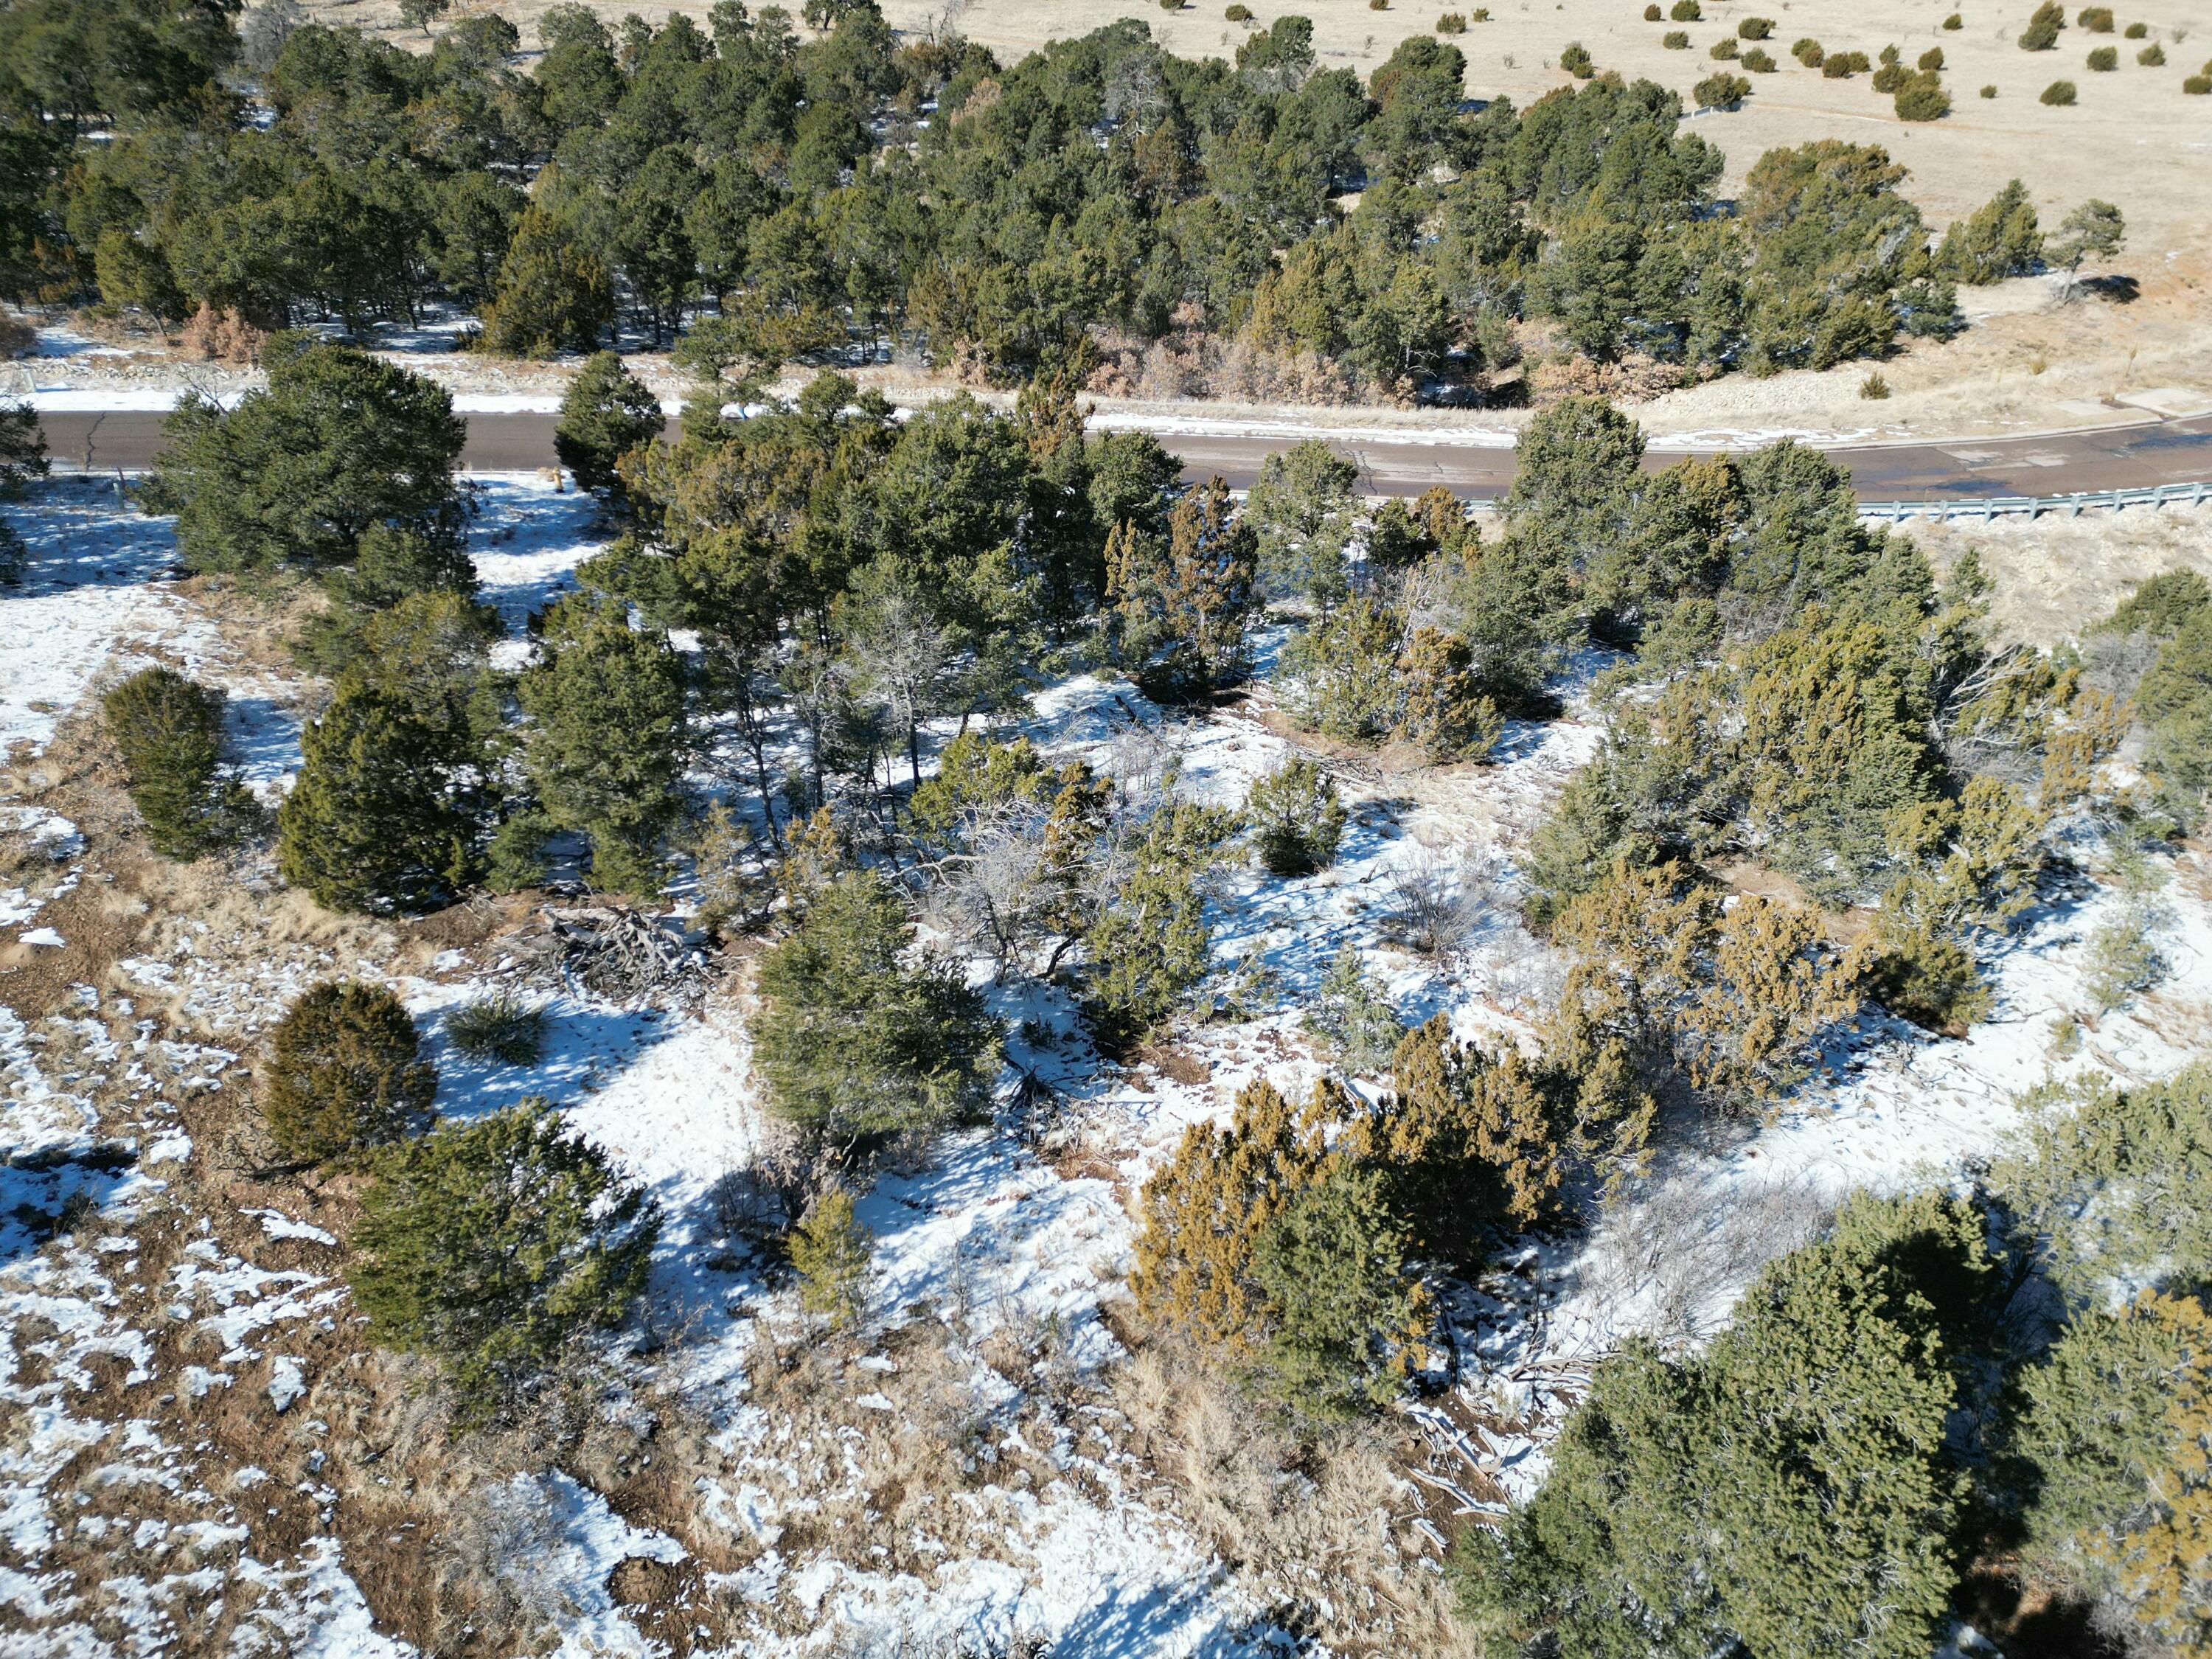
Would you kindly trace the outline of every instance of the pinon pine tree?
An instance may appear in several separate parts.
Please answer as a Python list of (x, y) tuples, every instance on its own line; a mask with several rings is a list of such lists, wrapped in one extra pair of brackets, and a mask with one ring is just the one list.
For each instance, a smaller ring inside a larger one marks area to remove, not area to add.
[(418, 1133), (429, 1121), (437, 1079), (435, 1067), (421, 1055), (415, 1022), (395, 995), (384, 987), (350, 981), (331, 981), (316, 986), (294, 1002), (270, 1036), (261, 1107), (274, 1139), (294, 1158), (319, 1162)]
[(252, 801), (240, 783), (226, 775), (221, 761), (223, 695), (163, 665), (142, 671), (106, 692), (102, 703), (106, 731), (124, 757), (127, 788), (155, 848), (169, 857), (189, 860), (233, 841), (252, 814)]

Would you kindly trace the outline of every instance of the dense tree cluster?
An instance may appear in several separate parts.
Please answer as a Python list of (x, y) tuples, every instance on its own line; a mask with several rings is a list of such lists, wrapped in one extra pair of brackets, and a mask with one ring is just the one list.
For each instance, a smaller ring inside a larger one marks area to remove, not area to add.
[(1774, 1262), (1745, 1294), (1729, 1329), (1693, 1357), (1639, 1345), (1603, 1364), (1560, 1443), (1546, 1486), (1498, 1532), (1470, 1528), (1453, 1562), (1471, 1613), (1486, 1625), (1571, 1659), (1618, 1652), (1923, 1655), (1940, 1641), (1974, 1561), (2005, 1552), (2178, 1652), (2212, 1637), (2199, 1534), (2212, 1398), (2212, 1262), (2198, 1179), (2212, 1139), (2212, 1079), (2200, 1065), (2154, 1087), (2072, 1085), (2033, 1099), (2030, 1132), (1974, 1194), (1851, 1200), (1823, 1238)]
[[(1056, 362), (1138, 364), (1149, 343), (1200, 336), (1254, 382), (1407, 398), (1478, 385), (1516, 362), (1521, 324), (1540, 319), (1594, 358), (1642, 353), (1699, 370), (1821, 366), (1958, 325), (1950, 282), (1981, 279), (1986, 266), (1939, 259), (1884, 150), (1827, 140), (1761, 157), (1734, 204), (1716, 198), (1722, 155), (1680, 125), (1675, 94), (1603, 74), (1530, 106), (1468, 102), (1464, 54), (1436, 37), (1412, 36), (1366, 78), (1320, 64), (1308, 20), (1290, 15), (1249, 35), (1230, 60), (1177, 58), (1130, 19), (1007, 64), (955, 36), (896, 37), (872, 3), (823, 9), (801, 28), (784, 9), (724, 2), (707, 19), (608, 24), (584, 5), (554, 5), (537, 21), (534, 63), (514, 24), (490, 14), (459, 19), (419, 54), (322, 23), (261, 27), (242, 64), (230, 5), (214, 0), (104, 0), (88, 7), (17, 6), (0, 15), (8, 193), (0, 208), (0, 292), (16, 298), (97, 298), (173, 323), (198, 310), (266, 330), (332, 319), (353, 334), (442, 300), (476, 310), (488, 349), (532, 355), (594, 349), (620, 317), (659, 345), (703, 323), (725, 356), (764, 366), (809, 350), (916, 341), (939, 362), (1017, 381)], [(250, 84), (270, 118), (254, 121), (232, 84)]]

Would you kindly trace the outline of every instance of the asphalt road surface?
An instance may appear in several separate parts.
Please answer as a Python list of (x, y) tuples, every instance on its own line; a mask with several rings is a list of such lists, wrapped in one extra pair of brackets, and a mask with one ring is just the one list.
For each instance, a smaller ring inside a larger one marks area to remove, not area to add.
[[(2144, 422), (2092, 431), (2013, 437), (1839, 446), (1827, 452), (1850, 470), (1863, 500), (1940, 501), (2009, 495), (2049, 495), (2212, 480), (2212, 416)], [(1499, 495), (1511, 481), (1512, 452), (1448, 443), (1330, 439), (1336, 447), (1358, 465), (1371, 494), (1412, 495), (1440, 483), (1463, 497)], [(159, 451), (162, 415), (137, 412), (46, 414), (42, 418), (51, 453), (58, 469), (137, 471), (150, 465)], [(502, 413), (470, 415), (463, 465), (477, 471), (528, 471), (553, 465), (551, 415)], [(1249, 487), (1265, 456), (1293, 442), (1290, 437), (1171, 435), (1162, 441), (1187, 461), (1187, 476), (1199, 479), (1218, 473), (1234, 487)], [(1646, 457), (1650, 466), (1668, 465), (1684, 453), (1655, 443)]]

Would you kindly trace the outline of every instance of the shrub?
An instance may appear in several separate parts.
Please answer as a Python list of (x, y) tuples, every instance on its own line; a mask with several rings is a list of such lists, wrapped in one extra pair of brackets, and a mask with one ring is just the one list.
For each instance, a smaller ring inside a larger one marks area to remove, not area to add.
[(774, 1111), (795, 1122), (842, 1134), (875, 1133), (929, 1126), (983, 1110), (998, 1067), (1000, 1026), (955, 965), (929, 956), (911, 965), (902, 959), (913, 929), (897, 890), (874, 872), (848, 871), (819, 889), (798, 928), (763, 957), (758, 982), (763, 1009), (755, 1026), (756, 1056)]
[(1457, 35), (1468, 33), (1468, 24), (1466, 16), (1459, 13), (1446, 13), (1439, 17), (1435, 27), (1437, 33), (1446, 35)]
[(1963, 17), (1960, 13), (1954, 12), (1947, 15), (1942, 22), (1942, 27), (1944, 30), (1955, 32), (1963, 29)]
[(1778, 66), (1776, 60), (1762, 48), (1754, 47), (1742, 54), (1740, 62), (1742, 68), (1756, 73), (1765, 74), (1776, 72)]
[(1997, 95), (1997, 88), (1993, 84), (1984, 84), (1979, 90), (1978, 96), (1985, 100), (1994, 100)]
[(1868, 994), (1895, 1015), (1925, 1029), (1959, 1037), (1990, 1012), (1995, 997), (1982, 980), (1978, 963), (1962, 944), (1936, 928), (1915, 923), (1885, 908), (1878, 917), (1873, 940), (1875, 949), (1867, 980)]
[(1383, 11), (1389, 9), (1389, 0), (1368, 0), (1368, 7), (1370, 11)]
[(2166, 60), (2161, 46), (2154, 42), (2138, 52), (2136, 58), (2137, 64), (2147, 67), (2160, 67), (2164, 65)]
[(1947, 65), (1943, 52), (1940, 46), (1931, 47), (1923, 53), (1917, 61), (1917, 68), (1923, 72), (1939, 72)]
[(2087, 53), (2086, 60), (2087, 67), (2094, 72), (2109, 72), (2117, 70), (2118, 58), (2117, 47), (2105, 46), (2094, 49)]
[(2078, 26), (2087, 33), (2112, 33), (2115, 27), (2114, 12), (2108, 7), (2091, 7), (2082, 9), (2077, 13), (2075, 21)]
[(2039, 101), (2046, 106), (2066, 106), (2074, 105), (2077, 100), (2077, 88), (2073, 82), (2060, 79), (2048, 85), (2039, 95)]
[(1433, 763), (1485, 758), (1504, 734), (1504, 716), (1474, 667), (1473, 648), (1462, 637), (1425, 626), (1418, 629), (1398, 661), (1396, 678), (1403, 691), (1403, 702), (1393, 734), (1400, 741), (1418, 744)]
[(1719, 61), (1732, 61), (1737, 57), (1739, 49), (1737, 41), (1732, 37), (1723, 37), (1709, 48), (1709, 58)]
[(2148, 24), (2140, 21), (2129, 23), (2123, 32), (2124, 38), (2130, 40), (2141, 40), (2148, 37)]
[(872, 1236), (858, 1218), (853, 1196), (840, 1186), (818, 1195), (785, 1241), (790, 1259), (799, 1278), (801, 1306), (840, 1328), (854, 1322), (860, 1315), (872, 1248)]
[(1255, 781), (1243, 809), (1262, 865), (1273, 874), (1288, 877), (1305, 876), (1327, 866), (1336, 855), (1347, 817), (1333, 781), (1312, 760), (1297, 757)]
[(127, 790), (144, 824), (149, 842), (167, 858), (194, 858), (233, 841), (252, 813), (252, 800), (241, 784), (224, 774), (220, 760), (223, 695), (165, 666), (145, 669), (106, 692), (102, 703), (106, 730), (123, 757)]
[(1771, 37), (1774, 25), (1773, 20), (1763, 17), (1753, 16), (1739, 21), (1736, 31), (1738, 37), (1746, 41), (1764, 41)]
[(438, 1079), (434, 1065), (421, 1058), (415, 1022), (396, 996), (383, 986), (329, 981), (301, 994), (279, 1022), (270, 1040), (261, 1108), (274, 1139), (288, 1156), (318, 1162), (416, 1133), (428, 1122)]
[(1087, 962), (1083, 1009), (1101, 1048), (1120, 1052), (1172, 1017), (1188, 994), (1203, 980), (1208, 969), (1211, 937), (1206, 917), (1206, 878), (1218, 861), (1220, 846), (1235, 830), (1236, 815), (1194, 806), (1180, 806), (1154, 814), (1123, 878), (1085, 933)]
[(620, 1179), (603, 1152), (570, 1133), (547, 1101), (534, 1097), (468, 1125), (451, 1125), (380, 1153), (354, 1236), (348, 1276), (375, 1341), (434, 1357), (447, 1364), (465, 1422), (498, 1417), (572, 1336), (617, 1324), (645, 1284), (661, 1214), (640, 1186)]
[(1675, 50), (1687, 49), (1691, 44), (1689, 34), (1684, 31), (1670, 31), (1662, 37), (1662, 45), (1666, 49)]
[(1802, 37), (1792, 45), (1791, 54), (1808, 68), (1821, 66), (1825, 58), (1824, 49), (1816, 40)]
[(1739, 104), (1752, 92), (1751, 83), (1745, 76), (1718, 72), (1700, 81), (1693, 89), (1693, 97), (1699, 106), (1712, 108), (1730, 108)]
[(1249, 7), (1240, 3), (1230, 5), (1224, 14), (1227, 21), (1238, 23), (1251, 22), (1254, 19), (1254, 14)]
[(1389, 1065), (1406, 1032), (1389, 1000), (1375, 988), (1358, 947), (1347, 942), (1337, 952), (1304, 1018), (1304, 1030), (1328, 1044), (1345, 1073), (1354, 1075), (1378, 1072)]
[(1595, 65), (1589, 53), (1580, 43), (1571, 43), (1562, 51), (1559, 60), (1560, 67), (1577, 78), (1588, 79), (1595, 75)]
[(447, 1037), (459, 1052), (473, 1058), (495, 1060), (511, 1065), (534, 1065), (542, 1056), (544, 1042), (544, 1011), (507, 991), (502, 991), (460, 1005), (446, 1016), (442, 1024)]
[[(1894, 94), (1905, 85), (1910, 76), (1900, 63), (1894, 61), (1883, 61), (1875, 72), (1872, 82), (1872, 89), (1880, 94)], [(1893, 54), (1893, 47), (1889, 51)]]
[(1871, 65), (1865, 54), (1858, 52), (1831, 54), (1824, 59), (1820, 67), (1824, 78), (1847, 78), (1855, 73), (1866, 71)]
[(1896, 90), (1893, 105), (1899, 119), (1911, 122), (1924, 122), (1942, 119), (1950, 112), (1951, 100), (1934, 72), (1925, 72), (1908, 77)]
[(2030, 51), (2050, 50), (2055, 48), (2059, 33), (2066, 26), (2063, 7), (2055, 0), (2044, 0), (2033, 15), (2027, 27), (2017, 40), (2021, 49)]
[(1862, 381), (1859, 389), (1859, 395), (1863, 399), (1881, 400), (1888, 398), (1892, 394), (1890, 386), (1884, 377), (1877, 371), (1868, 374)]
[(2203, 95), (2212, 94), (2212, 72), (2185, 77), (2182, 84), (2182, 88), (2185, 95)]
[(2164, 908), (2149, 898), (2137, 897), (2124, 903), (2118, 914), (2094, 930), (2088, 939), (2087, 976), (2084, 985), (2097, 1013), (2103, 1014), (2124, 1006), (2138, 993), (2156, 985), (2168, 973), (2168, 964), (2156, 937), (2170, 918)]
[(1672, 21), (1681, 22), (1702, 21), (1702, 14), (1698, 0), (1673, 0), (1668, 15)]
[(1654, 0), (1654, 3), (1647, 4), (1643, 14), (1644, 21), (1656, 22), (1662, 20), (1664, 15), (1660, 5)]
[(1184, 0), (1158, 0), (1160, 9), (1170, 12), (1178, 12), (1183, 9)]
[(599, 351), (589, 357), (564, 394), (553, 439), (557, 461), (573, 474), (580, 488), (602, 495), (615, 489), (619, 483), (615, 465), (623, 454), (659, 436), (665, 422), (658, 399), (629, 369), (615, 351)]

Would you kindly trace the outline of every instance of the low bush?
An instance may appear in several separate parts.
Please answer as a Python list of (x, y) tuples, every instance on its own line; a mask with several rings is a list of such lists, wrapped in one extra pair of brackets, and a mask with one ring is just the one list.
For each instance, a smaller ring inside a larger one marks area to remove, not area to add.
[(1464, 34), (1468, 30), (1468, 25), (1466, 15), (1457, 13), (1447, 13), (1439, 17), (1435, 27), (1437, 33), (1447, 35)]
[(818, 1196), (786, 1239), (786, 1249), (799, 1278), (801, 1306), (840, 1328), (854, 1322), (860, 1315), (872, 1243), (872, 1235), (858, 1219), (852, 1195), (842, 1188), (834, 1188)]
[(234, 841), (252, 814), (252, 797), (220, 764), (224, 696), (163, 665), (145, 669), (107, 691), (101, 703), (106, 730), (123, 757), (126, 787), (154, 848), (170, 858), (192, 859)]
[(1954, 12), (1947, 15), (1941, 27), (1947, 31), (1958, 31), (1963, 29), (1963, 17), (1960, 13)]
[(1744, 76), (1720, 72), (1700, 81), (1693, 89), (1693, 95), (1698, 106), (1718, 109), (1732, 108), (1740, 104), (1752, 91), (1751, 82)]
[(471, 1058), (495, 1060), (511, 1065), (532, 1065), (541, 1058), (544, 1042), (544, 1014), (543, 1009), (505, 991), (463, 1004), (447, 1015), (442, 1028), (455, 1048)]
[(1330, 1046), (1340, 1067), (1351, 1076), (1374, 1073), (1388, 1068), (1406, 1032), (1389, 1000), (1375, 988), (1358, 947), (1348, 943), (1340, 948), (1304, 1020), (1305, 1030)]
[(2182, 84), (2183, 92), (2187, 95), (2204, 95), (2212, 94), (2212, 72), (2185, 77)]
[(1825, 60), (1824, 49), (1816, 40), (1808, 37), (1798, 40), (1791, 47), (1791, 54), (1808, 68), (1820, 67)]
[(1917, 61), (1917, 68), (1923, 72), (1939, 72), (1947, 66), (1944, 54), (1941, 46), (1935, 46), (1922, 53)]
[(1577, 78), (1589, 79), (1595, 75), (1595, 64), (1587, 49), (1579, 42), (1571, 43), (1561, 52), (1559, 66)]
[(1863, 399), (1875, 400), (1887, 399), (1892, 394), (1890, 385), (1879, 372), (1869, 374), (1862, 381), (1858, 394)]
[(1994, 100), (1997, 95), (1997, 88), (1993, 84), (1984, 84), (1979, 90), (1978, 95), (1984, 100)]
[(1869, 70), (1872, 66), (1866, 55), (1859, 52), (1828, 55), (1820, 64), (1823, 78), (1841, 79)]
[(1296, 758), (1255, 781), (1243, 808), (1261, 864), (1273, 874), (1288, 877), (1307, 875), (1327, 866), (1335, 858), (1347, 817), (1334, 782), (1310, 759)]
[(1754, 16), (1740, 20), (1736, 31), (1739, 39), (1747, 41), (1762, 41), (1770, 38), (1774, 26), (1773, 19)]
[(2087, 68), (2094, 72), (2109, 72), (2117, 70), (2118, 58), (2117, 47), (2105, 46), (2094, 49), (2087, 53), (2086, 61)]
[(1228, 21), (1241, 23), (1253, 21), (1254, 15), (1249, 7), (1240, 3), (1230, 5), (1224, 14)]
[(601, 1151), (572, 1134), (548, 1103), (535, 1097), (468, 1125), (451, 1125), (379, 1154), (374, 1183), (365, 1192), (347, 1274), (375, 1341), (434, 1357), (447, 1364), (464, 1422), (496, 1419), (576, 1334), (617, 1324), (645, 1283), (661, 1215), (640, 1186), (622, 1180)]
[(2089, 33), (2109, 33), (2115, 30), (2115, 19), (2113, 11), (2108, 7), (2092, 7), (2081, 9), (2077, 14), (2075, 21), (2079, 27)]
[(1673, 21), (1702, 21), (1702, 13), (1698, 0), (1674, 0), (1668, 14)]
[(331, 981), (311, 988), (295, 1002), (271, 1034), (261, 1109), (272, 1136), (284, 1153), (304, 1161), (319, 1162), (416, 1133), (430, 1121), (437, 1081), (436, 1068), (421, 1056), (415, 1023), (396, 995), (382, 986)]
[(1763, 49), (1755, 47), (1742, 54), (1739, 61), (1742, 68), (1752, 72), (1762, 74), (1773, 73), (1778, 67), (1775, 59)]
[(1945, 118), (1951, 111), (1951, 100), (1934, 72), (1927, 71), (1908, 77), (1896, 90), (1893, 105), (1899, 119), (1910, 122), (1929, 122)]
[(2148, 27), (2145, 22), (2138, 21), (2127, 25), (2123, 32), (2125, 39), (2131, 40), (2140, 40), (2148, 37)]
[(1662, 20), (1663, 13), (1660, 4), (1655, 3), (1647, 4), (1643, 14), (1645, 21), (1658, 21)]
[(2136, 58), (2137, 64), (2147, 67), (2160, 67), (2166, 64), (2166, 58), (2161, 46), (2154, 42), (2138, 52)]
[(1738, 42), (1734, 37), (1724, 37), (1709, 47), (1709, 58), (1720, 61), (1733, 61), (1738, 55)]
[(2039, 95), (2039, 101), (2044, 105), (2056, 106), (2067, 106), (2074, 105), (2077, 100), (2077, 88), (2071, 81), (2061, 80), (2050, 83)]
[(2031, 17), (2029, 22), (2018, 39), (2020, 48), (2029, 51), (2043, 51), (2055, 48), (2059, 33), (2066, 27), (2063, 9), (2056, 0), (2043, 0)]
[(1666, 49), (1675, 50), (1687, 49), (1691, 43), (1689, 35), (1684, 31), (1670, 31), (1662, 38), (1662, 45)]

